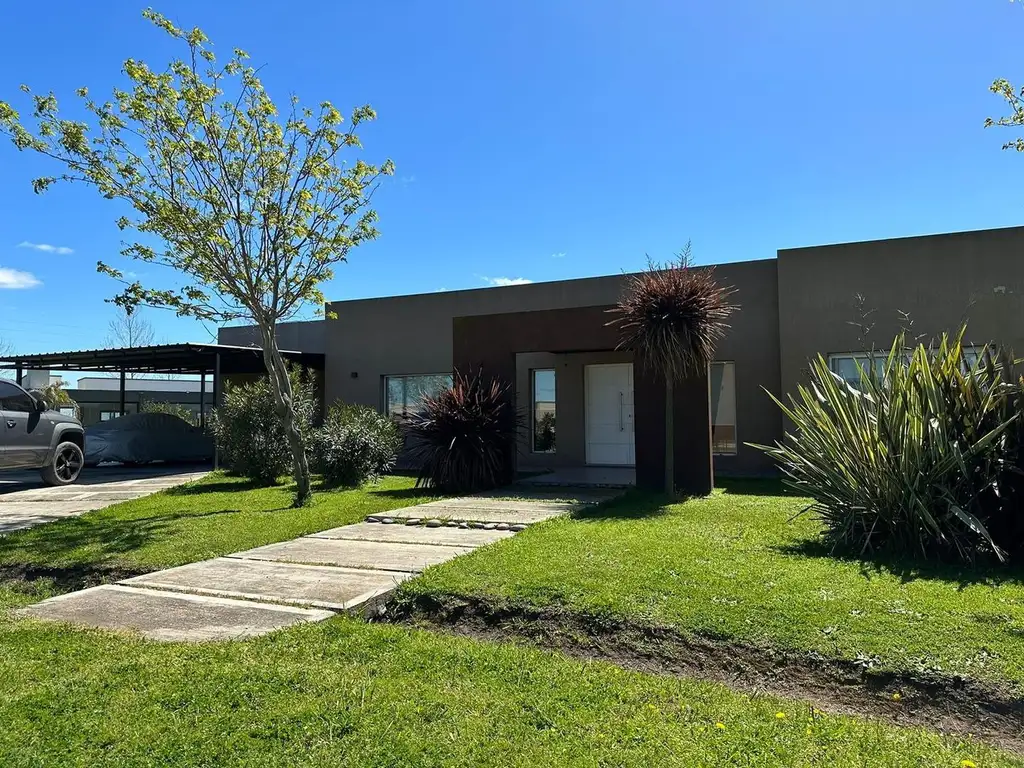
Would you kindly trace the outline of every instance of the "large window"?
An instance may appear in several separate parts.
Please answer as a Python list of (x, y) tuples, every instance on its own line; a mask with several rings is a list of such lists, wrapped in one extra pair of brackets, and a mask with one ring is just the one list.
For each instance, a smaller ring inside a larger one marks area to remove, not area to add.
[(536, 453), (554, 453), (556, 449), (556, 377), (554, 369), (538, 369), (532, 371), (532, 450)]
[(736, 421), (735, 364), (731, 362), (714, 362), (711, 367), (710, 374), (712, 441), (712, 449), (714, 454), (736, 454), (738, 449)]
[[(882, 374), (888, 359), (889, 351), (880, 350), (873, 353), (864, 352), (856, 353), (841, 353), (828, 355), (828, 362), (830, 370), (852, 386), (858, 387), (860, 380), (860, 368), (873, 376)], [(972, 368), (977, 362), (981, 353), (982, 347), (973, 347), (963, 347), (965, 365)], [(911, 352), (907, 351), (906, 355), (908, 363)]]
[(452, 385), (452, 376), (448, 374), (437, 374), (435, 375), (415, 375), (385, 376), (385, 413), (395, 416), (405, 416), (420, 411), (423, 396), (433, 396), (442, 390)]

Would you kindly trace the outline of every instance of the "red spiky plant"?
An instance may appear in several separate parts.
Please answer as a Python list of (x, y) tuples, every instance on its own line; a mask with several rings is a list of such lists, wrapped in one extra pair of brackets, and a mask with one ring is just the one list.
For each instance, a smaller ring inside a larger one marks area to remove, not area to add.
[(715, 354), (715, 349), (729, 327), (727, 320), (736, 307), (730, 300), (735, 289), (717, 284), (712, 267), (692, 267), (691, 245), (687, 244), (674, 260), (662, 265), (649, 260), (647, 270), (629, 277), (622, 298), (610, 312), (619, 315), (608, 323), (620, 329), (619, 349), (632, 350), (638, 363), (666, 381), (666, 439), (665, 492), (674, 496), (674, 438), (673, 383), (680, 378), (706, 374)]

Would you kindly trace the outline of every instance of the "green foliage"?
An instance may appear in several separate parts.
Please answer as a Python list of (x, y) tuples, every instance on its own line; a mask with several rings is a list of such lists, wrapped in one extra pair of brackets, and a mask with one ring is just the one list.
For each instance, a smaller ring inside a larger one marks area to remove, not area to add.
[[(169, 266), (187, 281), (182, 289), (158, 289), (127, 281), (123, 272), (101, 263), (99, 270), (127, 283), (116, 303), (129, 309), (139, 304), (173, 307), (180, 314), (221, 321), (241, 318), (270, 325), (295, 312), (303, 302), (324, 303), (318, 286), (333, 277), (332, 266), (343, 261), (352, 248), (378, 235), (369, 199), (380, 177), (394, 172), (390, 160), (377, 167), (361, 160), (342, 162), (342, 152), (361, 148), (356, 128), (377, 116), (368, 104), (352, 110), (348, 123), (337, 108), (325, 100), (314, 111), (293, 98), (282, 116), (244, 52), (238, 49), (220, 66), (202, 30), (183, 30), (150, 9), (143, 16), (187, 48), (185, 56), (155, 69), (138, 59), (126, 59), (123, 71), (130, 85), (114, 89), (111, 99), (97, 102), (83, 86), (76, 93), (92, 124), (62, 117), (55, 94), (35, 95), (22, 85), (31, 100), (31, 125), (9, 104), (0, 102), (0, 132), (7, 134), (19, 150), (31, 150), (58, 161), (66, 170), (59, 175), (36, 179), (34, 187), (40, 193), (59, 180), (87, 182), (106, 198), (126, 201), (136, 216), (117, 218), (119, 229), (135, 229), (143, 236), (122, 251), (127, 258)], [(154, 236), (164, 243), (163, 250), (152, 247)]]
[(369, 407), (339, 403), (331, 408), (322, 426), (315, 431), (310, 440), (311, 463), (314, 471), (321, 473), (325, 485), (337, 487), (357, 487), (392, 470), (402, 445), (402, 439), (398, 426), (394, 420)]
[[(224, 463), (236, 474), (266, 485), (274, 484), (292, 468), (291, 456), (281, 421), (275, 410), (277, 406), (268, 378), (260, 377), (252, 382), (226, 387), (223, 403), (211, 413), (211, 430)], [(318, 402), (314, 386), (293, 369), (290, 374), (296, 425), (304, 438), (311, 432), (318, 416)]]
[(194, 426), (198, 426), (198, 416), (187, 406), (183, 404), (164, 401), (151, 400), (145, 399), (139, 404), (139, 412), (144, 413), (163, 413), (175, 416), (185, 421)]
[(56, 381), (35, 392), (39, 397), (46, 402), (51, 409), (58, 410), (62, 408), (74, 408), (75, 418), (80, 418), (81, 414), (81, 410), (78, 404), (69, 394), (60, 381)]
[(405, 426), (409, 439), (410, 459), (421, 467), (418, 484), (435, 488), (447, 493), (469, 493), (496, 487), (512, 481), (516, 438), (522, 427), (520, 415), (512, 402), (510, 385), (495, 379), (485, 379), (481, 373), (468, 376), (456, 372), (451, 386), (434, 395), (424, 395), (421, 411), (406, 417)]
[(954, 338), (944, 334), (935, 347), (918, 346), (908, 355), (906, 334), (898, 335), (888, 355), (860, 369), (860, 386), (852, 386), (831, 371), (822, 356), (812, 362), (810, 386), (800, 386), (788, 406), (775, 399), (796, 429), (774, 447), (760, 447), (777, 460), (789, 483), (797, 492), (815, 499), (810, 509), (826, 524), (826, 540), (831, 546), (860, 553), (884, 551), (973, 561), (981, 552), (1002, 558), (1021, 547), (1021, 484), (1018, 466), (1021, 441), (1020, 413), (1024, 400), (1024, 382), (1007, 382), (1009, 363), (989, 350), (971, 365), (963, 352), (963, 330)]
[(32, 188), (41, 193), (59, 180), (91, 184), (103, 197), (126, 202), (134, 214), (116, 219), (120, 230), (136, 230), (139, 236), (120, 252), (126, 258), (173, 269), (172, 287), (145, 285), (128, 273), (100, 261), (97, 269), (124, 284), (114, 302), (131, 313), (139, 304), (170, 308), (178, 314), (219, 322), (241, 319), (257, 324), (296, 480), (296, 504), (309, 501), (309, 474), (283, 360), (277, 345), (275, 325), (310, 303), (323, 307), (322, 285), (353, 248), (378, 236), (370, 198), (383, 176), (394, 174), (393, 162), (372, 165), (363, 160), (357, 128), (377, 115), (368, 104), (353, 109), (348, 119), (328, 100), (311, 109), (292, 96), (283, 113), (269, 96), (247, 54), (238, 48), (220, 65), (201, 29), (183, 30), (155, 11), (145, 10), (144, 17), (185, 48), (185, 56), (153, 69), (142, 60), (127, 58), (122, 68), (129, 85), (114, 89), (110, 100), (94, 100), (85, 86), (75, 92), (90, 122), (64, 118), (54, 93), (35, 94), (25, 85), (31, 118), (25, 121), (14, 107), (0, 100), (0, 133), (9, 136), (17, 149), (32, 151), (58, 162), (64, 172), (36, 179)]
[(624, 293), (617, 306), (610, 311), (618, 316), (608, 324), (618, 326), (621, 333), (619, 348), (633, 350), (641, 363), (660, 375), (675, 379), (706, 370), (714, 358), (715, 347), (728, 330), (727, 319), (735, 308), (729, 301), (733, 289), (717, 285), (712, 268), (692, 268), (690, 247), (688, 243), (676, 260), (664, 265), (650, 262), (646, 271), (629, 277)]

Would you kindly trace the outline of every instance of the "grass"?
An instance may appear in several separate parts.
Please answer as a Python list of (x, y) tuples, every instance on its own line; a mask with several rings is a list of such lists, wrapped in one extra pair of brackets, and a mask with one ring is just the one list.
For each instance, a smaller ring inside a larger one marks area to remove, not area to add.
[(432, 569), (402, 589), (407, 597), (475, 596), (538, 607), (564, 607), (584, 613), (676, 628), (683, 632), (859, 661), (865, 666), (907, 673), (937, 672), (1009, 684), (1019, 692), (1024, 686), (1024, 582), (1020, 571), (929, 568), (897, 562), (864, 562), (831, 557), (815, 542), (819, 524), (807, 517), (790, 520), (808, 501), (784, 495), (776, 484), (734, 481), (708, 498), (665, 507), (657, 499), (637, 493), (576, 519), (563, 518), (533, 527), (499, 547), (492, 547)]
[[(606, 663), (573, 661), (557, 654), (511, 645), (499, 645), (345, 618), (295, 628), (250, 641), (196, 645), (154, 643), (127, 636), (83, 630), (13, 618), (6, 610), (69, 588), (49, 578), (15, 577), (0, 570), (0, 765), (7, 766), (379, 766), (586, 766), (709, 765), (778, 766), (1022, 766), (1024, 761), (968, 740), (815, 712), (803, 703), (738, 694), (720, 685), (628, 672)], [(390, 479), (366, 490), (320, 495), (311, 509), (287, 510), (288, 489), (255, 489), (219, 476), (192, 487), (156, 495), (0, 539), (0, 559), (10, 567), (30, 564), (99, 571), (104, 566), (147, 568), (178, 564), (357, 520), (367, 513), (416, 501), (408, 479)], [(514, 539), (480, 554), (497, 557)], [(565, 521), (546, 528), (595, 524)]]
[(388, 477), (364, 489), (315, 494), (312, 506), (291, 510), (293, 486), (255, 487), (242, 480), (214, 472), (202, 480), (161, 493), (111, 506), (88, 514), (0, 537), (0, 575), (5, 566), (68, 569), (152, 570), (202, 560), (359, 521), (369, 514), (430, 501), (430, 492), (415, 489), (412, 477)]
[(816, 714), (804, 704), (739, 695), (722, 686), (628, 672), (602, 662), (579, 663), (554, 654), (508, 645), (492, 645), (404, 628), (339, 618), (249, 641), (208, 645), (159, 644), (103, 634), (0, 619), (0, 761), (5, 766), (326, 766), (720, 766), (960, 766), (965, 759), (979, 766), (1024, 766), (1024, 762), (974, 743), (923, 731)]

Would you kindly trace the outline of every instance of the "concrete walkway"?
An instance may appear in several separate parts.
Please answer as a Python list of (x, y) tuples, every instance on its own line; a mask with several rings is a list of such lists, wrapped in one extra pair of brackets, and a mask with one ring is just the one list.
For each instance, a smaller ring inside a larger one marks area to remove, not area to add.
[(156, 640), (191, 641), (243, 639), (302, 623), (323, 620), (339, 612), (373, 615), (400, 583), (433, 566), (512, 536), (531, 524), (587, 508), (620, 495), (622, 490), (567, 489), (547, 490), (517, 488), (471, 497), (441, 500), (372, 517), (363, 522), (133, 578), (116, 585), (105, 585), (49, 599), (18, 611), (18, 615), (104, 629), (131, 631)]
[(207, 474), (207, 470), (184, 469), (180, 467), (158, 465), (154, 467), (127, 469), (119, 467), (86, 468), (78, 482), (69, 486), (49, 487), (43, 485), (38, 472), (29, 473), (23, 472), (0, 473), (0, 535), (95, 510), (117, 503), (149, 495), (158, 491), (200, 479)]

